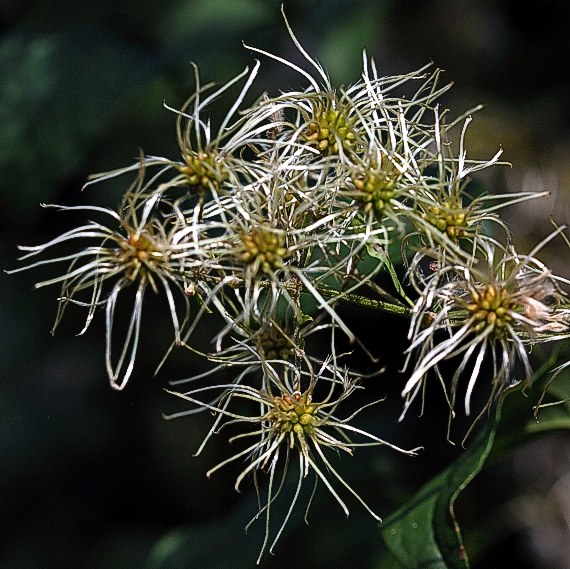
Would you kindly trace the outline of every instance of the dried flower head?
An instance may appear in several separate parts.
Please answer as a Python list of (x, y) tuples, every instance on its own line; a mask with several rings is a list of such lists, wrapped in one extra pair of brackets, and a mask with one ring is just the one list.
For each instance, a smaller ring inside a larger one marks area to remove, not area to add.
[[(193, 404), (192, 410), (167, 417), (171, 418), (193, 413), (201, 409), (211, 410), (216, 418), (212, 428), (197, 452), (201, 452), (206, 440), (226, 426), (249, 425), (248, 429), (230, 438), (230, 443), (244, 439), (253, 441), (250, 445), (208, 470), (208, 476), (228, 464), (238, 460), (246, 460), (246, 465), (236, 479), (235, 488), (238, 492), (245, 477), (252, 473), (257, 489), (259, 476), (263, 473), (268, 476), (267, 494), (251, 523), (263, 515), (265, 519), (265, 535), (258, 559), (258, 564), (267, 547), (272, 551), (292, 514), (301, 494), (302, 485), (311, 472), (315, 477), (315, 484), (319, 481), (323, 483), (348, 516), (349, 510), (333, 483), (338, 484), (355, 497), (376, 520), (381, 520), (351, 486), (342, 478), (327, 456), (329, 451), (344, 452), (352, 456), (354, 447), (384, 445), (413, 456), (419, 448), (406, 451), (350, 424), (358, 413), (375, 402), (369, 403), (345, 418), (340, 418), (337, 414), (341, 405), (358, 387), (357, 380), (346, 371), (335, 367), (331, 361), (321, 363), (319, 370), (302, 373), (292, 365), (273, 366), (260, 359), (260, 366), (256, 369), (263, 374), (262, 388), (258, 388), (243, 384), (243, 374), (238, 383), (199, 387), (185, 393), (169, 392)], [(286, 515), (269, 544), (271, 532), (270, 521), (272, 506), (278, 497), (289, 501)], [(284, 497), (285, 480), (294, 463), (297, 467), (297, 483), (292, 496)], [(200, 396), (218, 393), (213, 402), (203, 401)], [(364, 442), (354, 443), (349, 438), (353, 435), (360, 436)]]
[[(111, 209), (95, 206), (50, 206), (66, 211), (90, 211), (110, 217), (115, 227), (92, 221), (69, 231), (41, 245), (19, 247), (27, 252), (20, 260), (26, 260), (57, 247), (62, 248), (69, 244), (82, 243), (81, 248), (72, 253), (50, 259), (37, 261), (13, 272), (53, 263), (70, 263), (64, 274), (36, 284), (36, 288), (62, 283), (58, 312), (52, 332), (57, 327), (69, 303), (88, 308), (85, 324), (79, 334), (83, 334), (89, 326), (98, 307), (104, 307), (106, 311), (106, 366), (111, 385), (115, 389), (123, 389), (132, 373), (139, 341), (144, 295), (148, 288), (157, 293), (162, 289), (168, 303), (170, 317), (173, 325), (175, 342), (180, 342), (181, 331), (188, 317), (188, 301), (185, 292), (185, 275), (192, 267), (201, 265), (201, 260), (196, 257), (194, 248), (184, 240), (178, 218), (172, 211), (170, 215), (157, 211), (159, 204), (168, 208), (168, 203), (160, 200), (160, 193), (148, 190), (154, 180), (144, 184), (145, 168), (141, 167), (133, 184), (125, 194), (118, 212)], [(136, 287), (134, 303), (118, 358), (114, 359), (112, 353), (113, 330), (115, 326), (115, 310), (120, 294), (132, 285)], [(182, 321), (178, 314), (180, 307), (175, 299), (175, 292), (184, 308)]]
[[(127, 167), (91, 176), (86, 186), (141, 168), (159, 167), (157, 190), (164, 196), (174, 189), (186, 189), (188, 194), (178, 199), (177, 205), (183, 210), (191, 211), (197, 198), (202, 206), (205, 201), (247, 184), (263, 175), (263, 165), (244, 158), (242, 154), (247, 147), (269, 140), (266, 131), (270, 114), (268, 109), (240, 109), (259, 70), (258, 61), (250, 72), (248, 68), (218, 88), (212, 83), (202, 85), (197, 66), (193, 64), (195, 80), (195, 90), (179, 110), (164, 103), (165, 108), (176, 114), (176, 138), (180, 152), (180, 159), (150, 155), (144, 157), (141, 161)], [(209, 105), (245, 78), (244, 85), (218, 126), (212, 126), (209, 115)], [(177, 198), (180, 192), (172, 191)]]
[[(534, 255), (553, 236), (549, 236), (528, 255), (520, 255), (510, 246), (504, 247), (490, 241), (480, 241), (477, 253), (470, 264), (454, 264), (438, 263), (433, 274), (426, 278), (419, 276), (423, 287), (415, 307), (410, 329), (411, 344), (408, 350), (407, 366), (414, 362), (414, 368), (403, 392), (407, 408), (424, 386), (429, 372), (433, 369), (449, 394), (449, 401), (453, 411), (461, 377), (468, 373), (465, 389), (465, 412), (469, 416), (471, 397), (483, 365), (490, 362), (491, 394), (487, 406), (508, 387), (518, 383), (516, 363), (522, 363), (522, 379), (530, 380), (532, 373), (529, 352), (530, 345), (558, 339), (567, 335), (569, 324), (567, 311), (560, 304), (567, 299), (559, 287), (556, 278)], [(438, 369), (440, 362), (461, 356), (461, 362), (448, 383)], [(411, 269), (420, 272), (419, 263), (415, 262)]]

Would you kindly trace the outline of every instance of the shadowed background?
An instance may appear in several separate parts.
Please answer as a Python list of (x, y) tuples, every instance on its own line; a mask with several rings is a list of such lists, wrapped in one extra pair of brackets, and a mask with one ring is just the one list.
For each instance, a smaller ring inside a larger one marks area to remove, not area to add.
[[(101, 313), (85, 336), (76, 337), (85, 315), (71, 309), (54, 337), (49, 335), (56, 309), (57, 288), (31, 291), (32, 284), (64, 269), (56, 267), (0, 277), (0, 381), (0, 505), (0, 567), (21, 569), (238, 569), (254, 565), (260, 543), (259, 522), (245, 535), (242, 528), (256, 509), (253, 488), (236, 495), (232, 487), (232, 468), (206, 479), (204, 472), (230, 453), (224, 436), (215, 437), (202, 457), (191, 457), (210, 425), (209, 415), (167, 422), (159, 414), (179, 409), (163, 390), (170, 380), (193, 375), (197, 365), (188, 354), (177, 353), (157, 377), (151, 376), (172, 334), (160, 299), (149, 299), (143, 319), (143, 339), (136, 373), (123, 393), (111, 392), (104, 369), (104, 324)], [(2, 268), (16, 267), (16, 244), (38, 244), (86, 220), (40, 207), (39, 203), (116, 205), (129, 176), (80, 191), (89, 174), (130, 164), (140, 148), (150, 154), (178, 157), (173, 114), (164, 109), (163, 101), (178, 108), (193, 91), (192, 61), (198, 63), (204, 81), (225, 82), (258, 57), (241, 46), (245, 42), (301, 63), (280, 16), (280, 1), (263, 0), (29, 1), (4, 0), (0, 6), (0, 256)], [(433, 61), (455, 85), (442, 101), (455, 115), (482, 102), (486, 108), (475, 116), (467, 139), (472, 158), (491, 157), (501, 144), (514, 168), (500, 167), (480, 178), (490, 192), (549, 190), (552, 197), (513, 210), (506, 215), (522, 250), (527, 250), (552, 229), (547, 220), (552, 213), (561, 224), (570, 221), (570, 111), (569, 58), (570, 4), (564, 0), (459, 1), (361, 0), (287, 0), (284, 9), (303, 46), (324, 65), (336, 85), (358, 80), (363, 46), (375, 58), (380, 75), (406, 73)], [(474, 567), (486, 568), (507, 550), (512, 567), (540, 569), (569, 569), (570, 449), (568, 435), (554, 435), (532, 444), (483, 472), (460, 500), (459, 506)], [(401, 358), (392, 357), (405, 349), (406, 323), (382, 319), (369, 323), (366, 311), (350, 309), (345, 316), (356, 330), (380, 330), (367, 343), (387, 364), (378, 393), (391, 395), (361, 425), (403, 446), (427, 446), (421, 458), (402, 458), (382, 449), (340, 461), (339, 468), (379, 513), (386, 515), (407, 500), (419, 486), (462, 451), (445, 442), (446, 414), (440, 393), (435, 391), (432, 409), (421, 419), (411, 415), (398, 425)], [(273, 556), (264, 559), (262, 567), (392, 568), (373, 522), (353, 503), (348, 521), (321, 487), (306, 527), (301, 507)], [(305, 85), (298, 74), (265, 58), (252, 94)], [(568, 251), (555, 250), (542, 258), (568, 277)]]

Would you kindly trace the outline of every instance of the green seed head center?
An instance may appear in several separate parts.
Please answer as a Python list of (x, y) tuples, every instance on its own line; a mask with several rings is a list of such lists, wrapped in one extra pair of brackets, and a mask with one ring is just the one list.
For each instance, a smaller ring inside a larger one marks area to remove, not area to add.
[(251, 265), (256, 264), (259, 269), (265, 273), (270, 274), (282, 267), (285, 259), (288, 255), (288, 251), (284, 246), (284, 236), (265, 229), (258, 228), (242, 235), (242, 239), (243, 251), (241, 259), (246, 265)]
[(506, 289), (496, 287), (492, 285), (487, 285), (481, 291), (470, 291), (471, 301), (466, 307), (476, 321), (476, 331), (478, 332), (488, 327), (492, 327), (495, 331), (499, 333), (509, 325), (513, 321), (512, 313), (516, 304)]
[(178, 167), (178, 170), (184, 175), (192, 193), (197, 194), (202, 193), (211, 188), (219, 191), (221, 184), (228, 177), (225, 172), (219, 165), (214, 154), (201, 152), (196, 153), (192, 152), (183, 152), (184, 164)]
[(272, 423), (275, 430), (279, 433), (292, 435), (293, 444), (296, 437), (302, 444), (306, 436), (310, 437), (314, 435), (314, 429), (318, 419), (316, 415), (318, 407), (318, 405), (312, 403), (309, 393), (302, 394), (296, 393), (291, 395), (287, 394), (275, 397), (273, 401), (274, 405), (269, 414), (269, 419)]
[(337, 154), (339, 151), (339, 143), (345, 151), (353, 149), (356, 143), (356, 136), (354, 132), (350, 121), (341, 110), (327, 108), (314, 111), (314, 119), (308, 125), (304, 133), (304, 138), (321, 152), (327, 154)]
[(465, 209), (448, 201), (444, 201), (440, 206), (429, 206), (423, 217), (432, 225), (442, 232), (447, 234), (451, 239), (456, 240), (464, 236), (467, 226), (467, 221), (468, 217)]
[(392, 200), (397, 196), (394, 187), (398, 179), (398, 175), (397, 171), (382, 171), (370, 173), (352, 178), (353, 185), (357, 191), (357, 199), (362, 205), (365, 212), (374, 211), (377, 215), (382, 215), (390, 209)]
[(268, 329), (264, 330), (259, 334), (258, 341), (259, 347), (267, 359), (276, 359), (289, 360), (293, 351), (293, 347), (290, 340), (284, 335), (280, 333), (273, 327), (269, 327)]

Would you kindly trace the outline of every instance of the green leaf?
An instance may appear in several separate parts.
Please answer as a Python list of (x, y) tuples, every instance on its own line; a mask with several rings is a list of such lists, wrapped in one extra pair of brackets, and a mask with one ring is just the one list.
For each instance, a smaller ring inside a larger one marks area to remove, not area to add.
[[(514, 390), (506, 396), (503, 403), (502, 420), (498, 426), (496, 439), (492, 454), (492, 458), (498, 457), (515, 448), (545, 433), (554, 431), (570, 429), (570, 367), (566, 372), (553, 379), (550, 374), (546, 374), (552, 367), (553, 362), (549, 360), (537, 374), (541, 379), (534, 382), (529, 388)], [(537, 401), (540, 405), (537, 410)]]
[[(422, 488), (411, 502), (388, 517), (381, 526), (382, 536), (391, 552), (406, 569), (468, 569), (470, 565), (464, 546), (459, 526), (454, 514), (454, 504), (461, 492), (481, 470), (487, 461), (503, 455), (517, 446), (543, 433), (570, 428), (570, 382), (560, 376), (554, 382), (550, 382), (546, 374), (551, 366), (551, 361), (537, 374), (541, 379), (525, 390), (518, 387), (507, 391), (493, 414), (466, 451), (451, 465)], [(544, 392), (542, 406), (535, 415), (535, 406)]]
[(496, 426), (500, 416), (500, 407), (496, 414), (479, 434), (468, 449), (449, 467), (425, 485), (411, 502), (397, 511), (385, 520), (381, 527), (383, 537), (390, 550), (407, 569), (467, 569), (469, 565), (458, 525), (454, 517), (453, 508), (456, 498), (465, 487), (482, 468), (493, 446)]
[(243, 542), (249, 542), (250, 538), (238, 529), (246, 517), (242, 509), (238, 509), (236, 513), (220, 520), (211, 522), (180, 527), (166, 534), (154, 544), (146, 562), (145, 569), (186, 569), (206, 567), (210, 569), (226, 569), (228, 565), (228, 555), (231, 555), (231, 564), (235, 569), (250, 568), (255, 564), (256, 547), (244, 547)]

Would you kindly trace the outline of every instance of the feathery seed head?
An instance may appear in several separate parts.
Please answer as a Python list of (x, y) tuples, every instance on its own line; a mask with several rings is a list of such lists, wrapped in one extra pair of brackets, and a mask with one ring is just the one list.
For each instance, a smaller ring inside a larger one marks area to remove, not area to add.
[(352, 195), (361, 206), (366, 213), (373, 211), (377, 217), (382, 218), (391, 210), (393, 201), (397, 194), (395, 187), (400, 174), (396, 168), (388, 166), (377, 168), (371, 167), (369, 171), (351, 175), (350, 179), (356, 191)]
[(338, 154), (340, 146), (346, 152), (350, 152), (355, 150), (357, 143), (357, 136), (347, 115), (342, 108), (334, 108), (327, 97), (324, 104), (314, 103), (313, 108), (313, 118), (308, 124), (303, 134), (304, 139), (312, 146), (325, 155)]
[(411, 345), (408, 351), (408, 364), (415, 359), (414, 370), (403, 391), (406, 401), (406, 409), (421, 389), (430, 370), (438, 371), (440, 362), (462, 355), (462, 359), (451, 381), (449, 402), (453, 410), (459, 378), (470, 368), (465, 397), (466, 414), (470, 414), (471, 395), (484, 363), (489, 362), (491, 366), (491, 396), (486, 407), (507, 388), (519, 382), (513, 377), (516, 362), (522, 363), (524, 377), (528, 382), (532, 375), (529, 347), (535, 344), (566, 338), (569, 331), (568, 312), (562, 306), (569, 300), (557, 283), (557, 278), (533, 255), (554, 235), (550, 235), (528, 255), (519, 255), (511, 246), (503, 247), (493, 241), (479, 241), (476, 255), (469, 266), (463, 262), (447, 263), (443, 260), (439, 262), (434, 273), (426, 279), (420, 279), (421, 287), (410, 328)]
[(270, 275), (283, 267), (285, 260), (289, 255), (287, 248), (284, 246), (285, 240), (283, 234), (261, 227), (257, 227), (252, 229), (247, 233), (241, 235), (243, 251), (241, 255), (242, 262), (249, 266), (254, 274), (260, 272)]
[(474, 290), (469, 290), (469, 295), (472, 302), (468, 303), (466, 307), (468, 311), (475, 321), (473, 330), (476, 334), (482, 331), (487, 327), (491, 327), (496, 335), (506, 333), (506, 329), (513, 321), (512, 313), (516, 308), (516, 301), (510, 296), (508, 291), (502, 287), (497, 288), (495, 285), (487, 284), (478, 291)]
[(185, 176), (188, 187), (189, 186), (191, 194), (202, 194), (212, 189), (219, 193), (223, 182), (227, 179), (228, 175), (222, 163), (216, 159), (216, 153), (196, 152), (187, 150), (183, 152), (184, 164), (176, 166), (179, 172)]
[(422, 215), (429, 223), (454, 241), (458, 241), (458, 239), (466, 235), (468, 227), (469, 211), (461, 206), (456, 205), (449, 200), (444, 200), (441, 204), (428, 206), (426, 212)]

